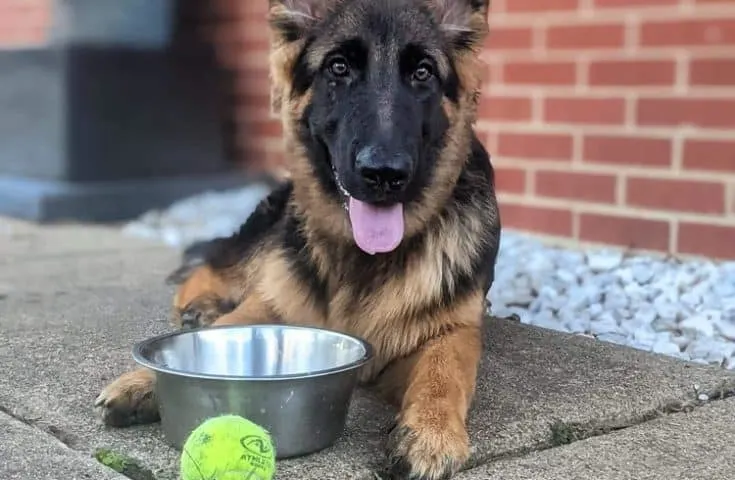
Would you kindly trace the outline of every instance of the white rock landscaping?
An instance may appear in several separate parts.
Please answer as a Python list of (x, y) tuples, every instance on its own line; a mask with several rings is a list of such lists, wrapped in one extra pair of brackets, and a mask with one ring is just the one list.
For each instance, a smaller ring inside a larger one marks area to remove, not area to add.
[[(488, 297), (495, 315), (518, 314), (521, 322), (549, 329), (592, 336), (600, 340), (702, 363), (718, 364), (729, 369), (735, 369), (735, 262), (714, 262), (703, 260), (682, 260), (640, 254), (630, 255), (614, 249), (576, 250), (551, 246), (531, 236), (505, 230), (502, 238), (494, 285)], [(229, 234), (237, 229), (268, 191), (266, 186), (258, 185), (228, 192), (208, 193), (183, 200), (162, 211), (149, 212), (124, 227), (126, 234), (158, 239), (172, 246), (181, 247), (192, 242)]]
[(600, 249), (583, 252), (549, 246), (534, 238), (506, 231), (503, 235), (494, 285), (489, 296), (493, 312), (500, 315), (516, 313), (524, 323), (566, 332), (591, 335), (601, 340), (703, 363), (715, 363), (731, 369), (735, 366), (735, 262), (688, 261), (644, 255), (626, 255), (614, 249)]
[(164, 210), (154, 210), (147, 212), (137, 219), (124, 225), (123, 233), (144, 238), (156, 239), (176, 248), (184, 247), (196, 241), (206, 240), (221, 236), (227, 236), (236, 231), (257, 205), (271, 191), (267, 185), (256, 184), (245, 188), (220, 192), (208, 192), (181, 200)]

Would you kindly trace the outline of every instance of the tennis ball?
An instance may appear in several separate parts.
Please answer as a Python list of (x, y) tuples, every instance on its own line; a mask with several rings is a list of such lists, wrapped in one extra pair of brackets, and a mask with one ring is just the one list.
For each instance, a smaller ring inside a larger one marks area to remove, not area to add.
[(272, 480), (275, 473), (275, 451), (269, 433), (258, 425), (240, 416), (234, 415), (223, 415), (208, 419), (197, 427), (189, 436), (182, 449), (181, 462), (181, 480)]

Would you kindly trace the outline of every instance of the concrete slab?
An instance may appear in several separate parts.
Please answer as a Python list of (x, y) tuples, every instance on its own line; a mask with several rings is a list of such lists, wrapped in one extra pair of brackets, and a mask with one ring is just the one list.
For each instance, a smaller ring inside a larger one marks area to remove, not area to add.
[(735, 413), (735, 399), (727, 399), (702, 406), (691, 412), (669, 415), (644, 424), (546, 451), (536, 452), (518, 459), (499, 461), (458, 475), (455, 480), (551, 480), (663, 480), (676, 479), (699, 480), (723, 480), (732, 478), (735, 467), (735, 444), (731, 441), (735, 436), (735, 423), (731, 421)]
[(64, 223), (58, 223), (40, 228), (34, 223), (0, 216), (0, 271), (4, 270), (3, 267), (15, 261), (56, 256), (77, 255), (85, 256), (92, 253), (129, 251), (153, 248), (160, 248), (160, 243), (131, 236), (122, 236), (118, 228), (102, 225), (84, 225)]
[(51, 435), (40, 433), (37, 429), (27, 425), (9, 416), (0, 413), (0, 478), (7, 480), (57, 480), (63, 478), (71, 480), (91, 479), (98, 480), (125, 480), (123, 476), (106, 467), (102, 466), (89, 456), (69, 448)]
[(59, 223), (41, 228), (31, 222), (0, 217), (0, 298), (9, 297), (11, 301), (34, 301), (38, 292), (56, 296), (65, 295), (70, 288), (75, 290), (106, 285), (135, 285), (140, 283), (142, 277), (150, 276), (151, 281), (160, 282), (178, 263), (178, 252), (156, 241), (121, 235), (119, 229), (112, 226), (68, 224)]
[[(63, 433), (69, 446), (87, 456), (97, 447), (108, 447), (142, 459), (162, 480), (175, 478), (178, 453), (165, 445), (158, 425), (111, 430), (101, 426), (91, 405), (103, 385), (133, 366), (130, 351), (133, 342), (168, 330), (167, 319), (171, 290), (163, 284), (163, 277), (177, 261), (178, 252), (161, 248), (129, 248), (129, 239), (109, 237), (108, 249), (56, 254), (49, 246), (45, 261), (21, 251), (10, 267), (1, 268), (0, 284), (12, 282), (14, 287), (0, 299), (0, 364), (5, 365), (0, 380), (0, 406), (19, 418), (33, 418)], [(694, 399), (694, 383), (703, 391), (713, 390), (734, 379), (732, 374), (719, 369), (690, 364), (634, 350), (500, 320), (490, 320), (485, 331), (487, 351), (482, 364), (477, 398), (469, 421), (474, 451), (472, 465), (547, 447), (551, 441), (551, 426), (555, 421), (574, 422), (595, 429), (613, 422), (634, 423), (649, 418), (663, 407)], [(337, 444), (321, 453), (280, 463), (278, 479), (372, 479), (383, 458), (382, 447), (393, 412), (364, 394), (357, 395), (344, 434)], [(32, 232), (45, 245), (51, 245), (51, 236)]]

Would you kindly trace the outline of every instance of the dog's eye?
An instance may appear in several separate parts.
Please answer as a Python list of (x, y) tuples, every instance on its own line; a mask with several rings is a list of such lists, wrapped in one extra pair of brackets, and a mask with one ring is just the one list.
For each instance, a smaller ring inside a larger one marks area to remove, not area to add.
[(426, 82), (432, 77), (433, 73), (432, 67), (429, 62), (423, 60), (417, 67), (414, 71), (412, 75), (413, 80), (419, 82)]
[(336, 77), (343, 77), (349, 75), (349, 66), (346, 60), (342, 57), (336, 57), (329, 61), (328, 69), (330, 73)]

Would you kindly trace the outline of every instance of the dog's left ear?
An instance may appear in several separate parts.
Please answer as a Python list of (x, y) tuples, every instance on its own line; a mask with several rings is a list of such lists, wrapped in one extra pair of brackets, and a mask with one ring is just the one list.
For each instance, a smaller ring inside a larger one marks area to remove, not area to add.
[(449, 40), (457, 50), (480, 48), (488, 31), (488, 15), (490, 0), (430, 0), (437, 14), (441, 26)]
[[(271, 27), (279, 38), (286, 43), (296, 41), (304, 37), (311, 28), (321, 20), (332, 2), (331, 0), (269, 0), (269, 14), (268, 16)], [(241, 1), (254, 1), (252, 0), (238, 0)]]

